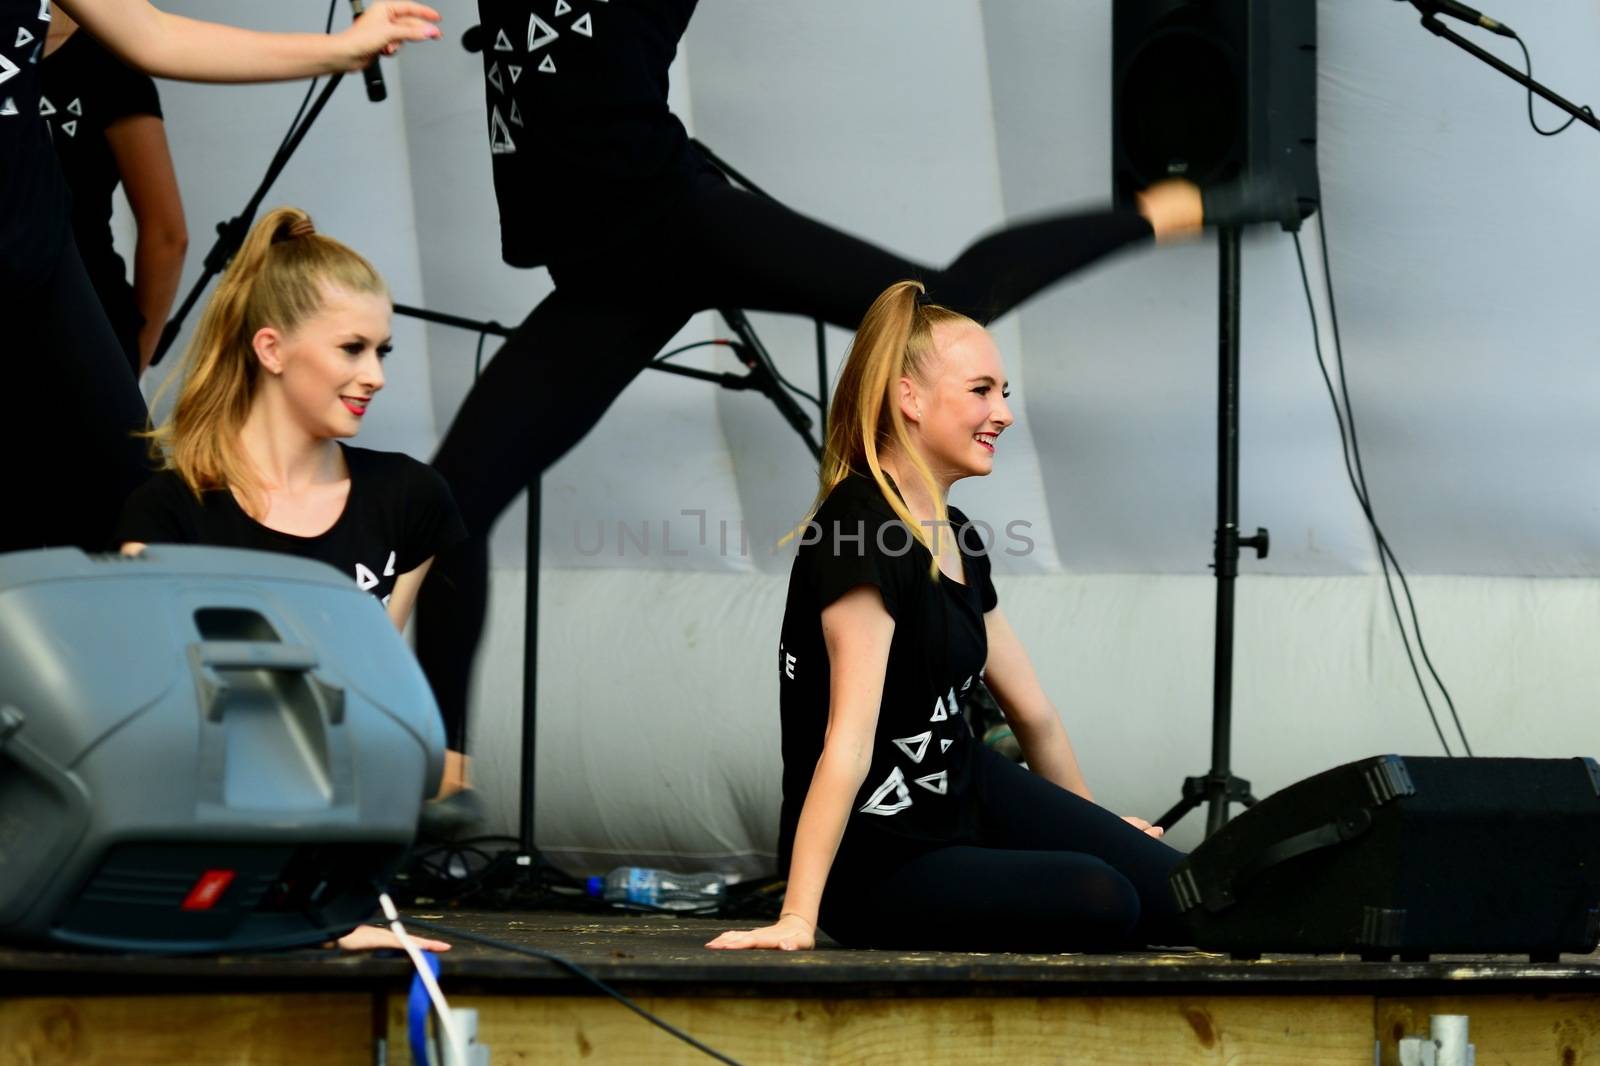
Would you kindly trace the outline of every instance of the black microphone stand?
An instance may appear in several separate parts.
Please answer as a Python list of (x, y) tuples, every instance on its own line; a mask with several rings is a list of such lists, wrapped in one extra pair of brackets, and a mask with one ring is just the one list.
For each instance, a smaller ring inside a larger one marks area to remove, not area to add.
[(204, 259), (204, 268), (178, 309), (164, 327), (151, 361), (152, 366), (159, 364), (181, 330), (186, 318), (214, 276), (222, 272), (242, 244), (267, 193), (275, 182), (344, 77), (344, 73), (334, 73), (304, 117), (296, 122), (274, 155), (262, 180), (240, 214), (229, 220), (217, 224), (218, 238)]
[(1521, 71), (1513, 67), (1450, 29), (1441, 22), (1435, 11), (1429, 10), (1423, 13), (1420, 24), (1434, 34), (1453, 43), (1457, 46), (1566, 112), (1575, 119), (1600, 132), (1600, 121), (1590, 110), (1573, 104)]

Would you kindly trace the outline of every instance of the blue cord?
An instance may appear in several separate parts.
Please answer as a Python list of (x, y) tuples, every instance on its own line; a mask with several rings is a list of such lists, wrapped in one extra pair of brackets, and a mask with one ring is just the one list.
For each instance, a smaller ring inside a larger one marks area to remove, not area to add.
[[(408, 1028), (413, 1066), (429, 1066), (427, 1022), (432, 1006), (428, 993), (419, 974), (413, 974), (408, 1001)], [(437, 981), (441, 965), (435, 953), (425, 950), (421, 953)]]

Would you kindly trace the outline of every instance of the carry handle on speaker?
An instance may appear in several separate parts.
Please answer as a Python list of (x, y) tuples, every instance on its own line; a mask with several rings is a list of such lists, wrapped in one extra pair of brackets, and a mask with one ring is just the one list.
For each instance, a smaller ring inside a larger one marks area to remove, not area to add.
[(221, 720), (235, 689), (218, 671), (264, 670), (269, 672), (304, 675), (310, 692), (331, 725), (342, 724), (344, 712), (344, 692), (314, 672), (320, 663), (316, 650), (304, 645), (290, 645), (272, 641), (207, 640), (190, 643), (188, 654), (198, 693), (200, 706), (207, 721), (216, 722)]

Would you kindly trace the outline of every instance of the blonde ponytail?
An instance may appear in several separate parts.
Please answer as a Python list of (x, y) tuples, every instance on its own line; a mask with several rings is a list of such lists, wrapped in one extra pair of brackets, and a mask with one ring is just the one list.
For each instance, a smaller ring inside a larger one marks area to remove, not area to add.
[(253, 514), (264, 509), (260, 479), (243, 450), (240, 435), (259, 388), (262, 371), (252, 345), (256, 332), (268, 326), (289, 334), (321, 309), (326, 285), (361, 294), (388, 295), (386, 284), (368, 261), (342, 243), (317, 233), (309, 215), (297, 208), (275, 208), (253, 226), (207, 304), (177, 374), (163, 385), (163, 390), (178, 380), (178, 395), (169, 419), (147, 433), (153, 454), (163, 468), (175, 470), (196, 495), (222, 487), (237, 491)]
[(863, 318), (836, 384), (819, 475), (819, 491), (807, 522), (834, 488), (854, 473), (870, 473), (893, 512), (933, 555), (932, 576), (938, 578), (937, 546), (929, 529), (916, 520), (883, 471), (880, 458), (885, 449), (911, 463), (935, 504), (935, 531), (948, 525), (947, 509), (933, 473), (912, 440), (896, 398), (897, 384), (903, 376), (923, 381), (934, 351), (933, 328), (941, 324), (972, 321), (962, 314), (927, 301), (924, 284), (909, 280), (895, 283), (878, 296)]

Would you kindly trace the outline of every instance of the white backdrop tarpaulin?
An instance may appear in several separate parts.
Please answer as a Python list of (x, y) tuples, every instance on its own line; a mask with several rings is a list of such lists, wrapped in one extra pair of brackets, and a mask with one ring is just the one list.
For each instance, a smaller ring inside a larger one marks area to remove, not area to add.
[[(1429, 646), (1479, 753), (1561, 755), (1600, 749), (1593, 704), (1600, 535), (1600, 330), (1593, 259), (1600, 234), (1600, 135), (1581, 126), (1549, 139), (1529, 129), (1522, 89), (1419, 27), (1414, 8), (1385, 0), (1325, 0), (1319, 5), (1318, 156), (1340, 326), (1373, 506), (1413, 580)], [(635, 858), (759, 871), (770, 866), (777, 807), (776, 643), (788, 557), (771, 544), (808, 506), (815, 480), (806, 450), (762, 397), (647, 372), (544, 481), (539, 838), (551, 853), (584, 868)], [(1027, 549), (996, 553), (1003, 602), (1030, 646), (1103, 802), (1129, 813), (1155, 814), (1209, 761), (1217, 364), (1217, 254), (1209, 238), (1185, 247), (1124, 251), (995, 324), (1018, 412), (991, 479), (957, 486), (954, 501), (999, 528), (1025, 522)], [(1110, 188), (1110, 0), (704, 0), (672, 70), (674, 105), (697, 136), (794, 208), (929, 262), (944, 262), (986, 229), (1043, 211), (1105, 202)], [(1376, 574), (1377, 558), (1345, 476), (1291, 238), (1261, 230), (1244, 241), (1241, 525), (1272, 529), (1272, 557), (1241, 564), (1234, 764), (1263, 793), (1350, 757), (1438, 750)], [(305, 205), (323, 228), (371, 255), (402, 302), (514, 324), (550, 289), (547, 275), (500, 265), (479, 60), (453, 43), (477, 19), (474, 4), (445, 3), (446, 39), (386, 64), (391, 100), (371, 106), (350, 79), (267, 201)], [(244, 202), (298, 101), (299, 88), (162, 86), (168, 126), (195, 241)], [(517, 507), (496, 531), (496, 588), (472, 728), (480, 779), (506, 828), (514, 820), (524, 513)], [(370, 414), (364, 442), (427, 457), (471, 382), (476, 336), (399, 320), (387, 391)], [(1586, 0), (1556, 0), (1493, 11), (1528, 41), (1539, 77), (1578, 102), (1600, 101), (1600, 9)], [(284, 29), (320, 27), (326, 6), (305, 0), (245, 8), (188, 0), (167, 9)], [(812, 324), (759, 314), (753, 320), (788, 378), (816, 387)], [(549, 353), (551, 387), (581, 387), (584, 351)], [(1302, 239), (1319, 294), (1322, 250), (1310, 226)], [(1520, 66), (1514, 43), (1480, 33), (1485, 46)], [(680, 339), (706, 339), (722, 328), (705, 314)], [(849, 335), (829, 330), (831, 374)], [(1325, 351), (1332, 351), (1326, 301), (1317, 296)], [(735, 370), (722, 355), (687, 364)], [(1192, 843), (1199, 818), (1174, 837)]]

